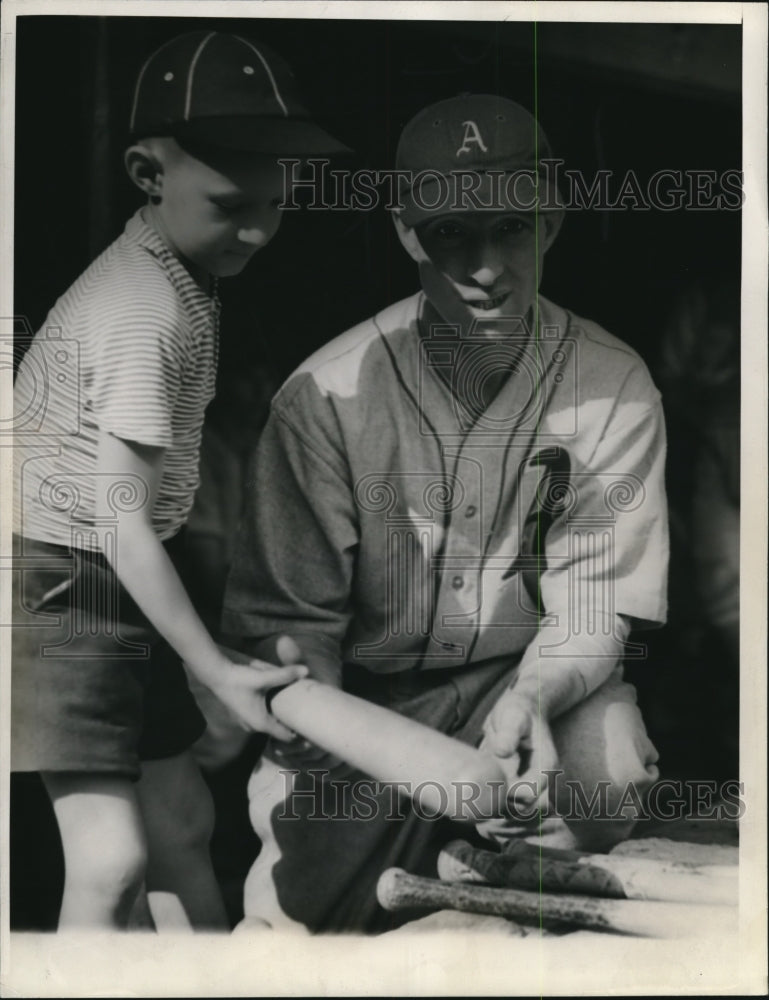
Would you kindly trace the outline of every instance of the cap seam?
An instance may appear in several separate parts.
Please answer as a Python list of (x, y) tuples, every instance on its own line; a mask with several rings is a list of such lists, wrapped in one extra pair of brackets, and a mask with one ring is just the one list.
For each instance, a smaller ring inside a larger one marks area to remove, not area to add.
[(211, 32), (203, 39), (194, 54), (189, 67), (187, 79), (183, 117), (183, 121), (189, 121), (189, 115), (191, 102), (194, 73), (197, 63), (204, 49), (210, 40), (215, 34), (215, 32)]
[(273, 74), (267, 61), (255, 45), (240, 36), (234, 36), (254, 52), (259, 59), (271, 83), (275, 97), (282, 109), (285, 117), (289, 118), (289, 113), (286, 105), (279, 91)]

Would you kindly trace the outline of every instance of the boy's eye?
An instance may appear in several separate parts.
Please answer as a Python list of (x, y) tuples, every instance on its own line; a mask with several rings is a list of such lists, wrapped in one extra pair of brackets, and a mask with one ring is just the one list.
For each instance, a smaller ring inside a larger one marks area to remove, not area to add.
[(227, 214), (233, 214), (241, 210), (242, 206), (241, 204), (213, 198), (210, 198), (211, 202), (220, 212)]

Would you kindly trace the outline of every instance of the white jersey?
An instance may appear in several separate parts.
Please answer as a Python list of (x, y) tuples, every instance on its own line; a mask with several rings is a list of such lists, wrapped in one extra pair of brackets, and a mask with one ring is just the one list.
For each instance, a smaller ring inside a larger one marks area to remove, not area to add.
[[(638, 354), (603, 330), (540, 297), (538, 330), (521, 332), (518, 360), (490, 404), (473, 411), (473, 385), (482, 381), (490, 359), (498, 371), (500, 357), (460, 342), (446, 325), (424, 328), (424, 296), (417, 293), (333, 340), (300, 367), (277, 394), (261, 441), (244, 526), (228, 588), (224, 624), (227, 631), (252, 638), (290, 632), (325, 659), (358, 664), (376, 672), (463, 665), (525, 650), (536, 634), (553, 651), (579, 633), (622, 615), (641, 624), (662, 623), (666, 615), (667, 513), (664, 489), (665, 433), (659, 394)], [(466, 381), (462, 395), (451, 391), (447, 373)]]

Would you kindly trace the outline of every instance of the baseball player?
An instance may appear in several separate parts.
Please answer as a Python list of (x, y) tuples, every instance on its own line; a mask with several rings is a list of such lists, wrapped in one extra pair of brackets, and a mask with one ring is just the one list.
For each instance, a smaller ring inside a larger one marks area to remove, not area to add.
[[(271, 636), (292, 634), (312, 674), (495, 754), (508, 777), (512, 810), (498, 822), (487, 816), (478, 828), (488, 837), (527, 837), (551, 846), (605, 849), (630, 834), (634, 803), (657, 777), (656, 754), (620, 665), (630, 629), (664, 622), (666, 607), (667, 522), (663, 478), (665, 439), (660, 398), (641, 359), (619, 339), (537, 294), (545, 259), (564, 218), (539, 162), (550, 154), (546, 137), (530, 114), (512, 101), (489, 94), (442, 100), (418, 113), (401, 134), (396, 165), (405, 179), (393, 224), (419, 269), (421, 290), (341, 335), (304, 362), (277, 394), (257, 454), (257, 471), (225, 601), (225, 629), (245, 639), (247, 649), (269, 657)], [(322, 931), (383, 929), (394, 919), (377, 905), (374, 886), (381, 871), (393, 865), (432, 876), (440, 845), (457, 831), (396, 808), (384, 790), (367, 811), (346, 807), (360, 775), (302, 742), (276, 743), (250, 779), (251, 817), (264, 845), (246, 885), (246, 918)], [(574, 809), (566, 790), (583, 805), (605, 791), (601, 809)]]

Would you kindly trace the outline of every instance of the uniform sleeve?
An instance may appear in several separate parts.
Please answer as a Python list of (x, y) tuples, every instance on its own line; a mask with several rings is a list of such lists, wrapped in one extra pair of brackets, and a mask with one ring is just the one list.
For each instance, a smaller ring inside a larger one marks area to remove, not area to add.
[(172, 415), (190, 348), (188, 341), (190, 333), (178, 315), (177, 305), (171, 296), (149, 294), (140, 302), (126, 302), (122, 310), (118, 299), (105, 311), (106, 319), (100, 323), (88, 403), (100, 428), (120, 438), (152, 446), (169, 447), (173, 440)]
[[(351, 621), (351, 585), (358, 533), (353, 496), (345, 461), (318, 429), (323, 423), (321, 399), (317, 399), (318, 409), (292, 405), (291, 420), (275, 405), (261, 437), (251, 480), (247, 486), (246, 507), (225, 596), (223, 631), (249, 641), (290, 634), (296, 640), (310, 671), (332, 681), (339, 679), (341, 664), (340, 646)], [(297, 409), (303, 411), (297, 420)]]
[(603, 682), (621, 657), (630, 627), (653, 627), (665, 622), (667, 605), (668, 525), (664, 478), (666, 444), (664, 421), (659, 397), (646, 374), (646, 392), (635, 391), (617, 399), (611, 418), (589, 457), (580, 462), (573, 454), (567, 489), (559, 485), (558, 498), (566, 508), (549, 529), (545, 543), (546, 567), (540, 579), (541, 606), (545, 616), (540, 630), (523, 658), (521, 668), (537, 669), (537, 664), (576, 670), (584, 685), (584, 697)]
[(627, 616), (636, 627), (664, 624), (667, 608), (668, 521), (664, 481), (666, 444), (662, 408), (658, 397), (649, 402), (618, 400), (613, 417), (590, 457), (582, 464), (573, 461), (565, 512), (553, 526), (546, 541), (547, 567), (541, 579), (543, 609), (549, 614), (556, 613), (577, 628), (588, 623), (591, 613)]

